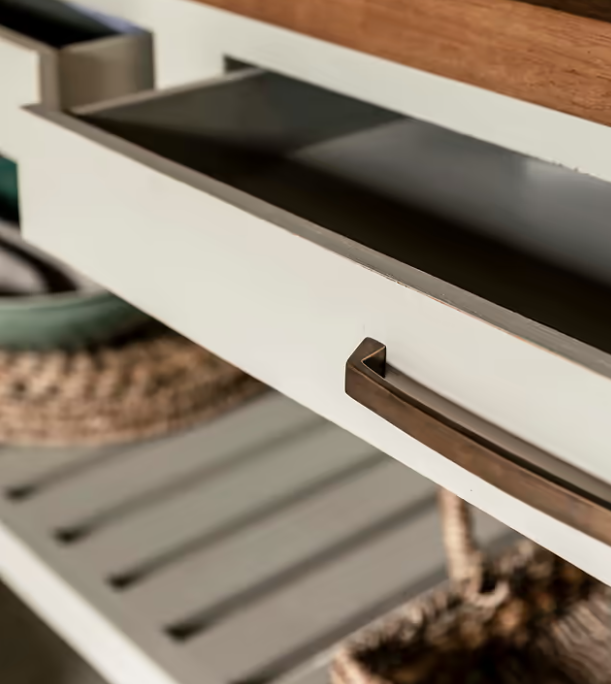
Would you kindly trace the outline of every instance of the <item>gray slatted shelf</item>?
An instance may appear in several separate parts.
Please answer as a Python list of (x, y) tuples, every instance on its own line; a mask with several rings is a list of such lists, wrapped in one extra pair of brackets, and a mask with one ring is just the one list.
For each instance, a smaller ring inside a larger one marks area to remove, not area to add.
[[(91, 450), (36, 450), (4, 448), (0, 453), (0, 569), (10, 585), (114, 684), (203, 684), (322, 683), (329, 651), (339, 639), (440, 579), (444, 568), (434, 485), (385, 455), (278, 394), (270, 393), (205, 426), (161, 440), (122, 448)], [(506, 538), (508, 530), (487, 516), (478, 516), (481, 539), (490, 543)]]

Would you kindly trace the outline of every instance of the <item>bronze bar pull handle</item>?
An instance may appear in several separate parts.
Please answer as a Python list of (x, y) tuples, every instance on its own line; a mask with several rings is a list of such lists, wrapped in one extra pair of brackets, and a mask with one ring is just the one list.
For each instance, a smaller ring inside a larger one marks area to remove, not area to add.
[(386, 363), (386, 346), (368, 337), (359, 345), (346, 364), (345, 388), (348, 395), (401, 430), (483, 480), (527, 504), (611, 546), (611, 486), (481, 418), (429, 389)]

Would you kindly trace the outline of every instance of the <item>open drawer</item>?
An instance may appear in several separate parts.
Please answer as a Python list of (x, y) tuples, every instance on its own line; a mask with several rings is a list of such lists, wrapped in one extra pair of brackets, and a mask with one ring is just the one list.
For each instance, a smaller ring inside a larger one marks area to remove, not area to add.
[(152, 43), (150, 34), (136, 29), (121, 33), (103, 21), (58, 0), (0, 0), (0, 154), (18, 159), (23, 134), (20, 107), (39, 102), (50, 108), (66, 108), (120, 96), (153, 86)]
[[(390, 365), (494, 426), (603, 482), (611, 482), (608, 448), (611, 438), (611, 335), (605, 318), (610, 292), (608, 217), (611, 195), (603, 183), (275, 74), (247, 69), (187, 88), (142, 94), (66, 114), (38, 106), (30, 109), (27, 136), (33, 147), (22, 168), (25, 236), (224, 358), (400, 460), (594, 574), (611, 581), (611, 547), (544, 512), (533, 495), (529, 505), (436, 453), (345, 395), (345, 362), (366, 336), (387, 344)], [(557, 474), (542, 473), (555, 483)]]

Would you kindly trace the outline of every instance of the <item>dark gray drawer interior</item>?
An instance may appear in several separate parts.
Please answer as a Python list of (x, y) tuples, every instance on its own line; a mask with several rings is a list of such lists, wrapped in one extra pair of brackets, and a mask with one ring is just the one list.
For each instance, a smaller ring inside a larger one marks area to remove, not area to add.
[(177, 163), (220, 181), (236, 191), (235, 198), (251, 197), (251, 205), (282, 226), (291, 214), (518, 314), (610, 353), (611, 336), (602, 313), (611, 301), (611, 234), (607, 226), (611, 193), (606, 183), (554, 166), (276, 74), (248, 69), (198, 86), (137, 97), (133, 101), (82, 110), (79, 115), (92, 124)]

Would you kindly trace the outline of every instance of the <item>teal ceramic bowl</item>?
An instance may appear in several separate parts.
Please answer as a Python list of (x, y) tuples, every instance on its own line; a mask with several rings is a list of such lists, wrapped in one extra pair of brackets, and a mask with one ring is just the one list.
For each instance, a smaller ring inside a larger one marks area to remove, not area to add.
[(13, 220), (18, 220), (18, 186), (17, 167), (15, 163), (5, 158), (0, 157), (0, 211), (4, 216)]
[(0, 223), (0, 237), (5, 243), (9, 242), (28, 252), (33, 257), (63, 273), (74, 285), (74, 290), (57, 293), (10, 296), (0, 296), (0, 347), (12, 349), (28, 349), (39, 350), (57, 348), (72, 349), (105, 342), (129, 332), (149, 320), (145, 314), (34, 247), (25, 244), (14, 227)]
[(146, 315), (108, 292), (79, 293), (49, 296), (0, 299), (0, 347), (12, 349), (32, 349), (37, 350), (57, 348), (72, 349), (105, 342), (130, 331), (147, 320)]

